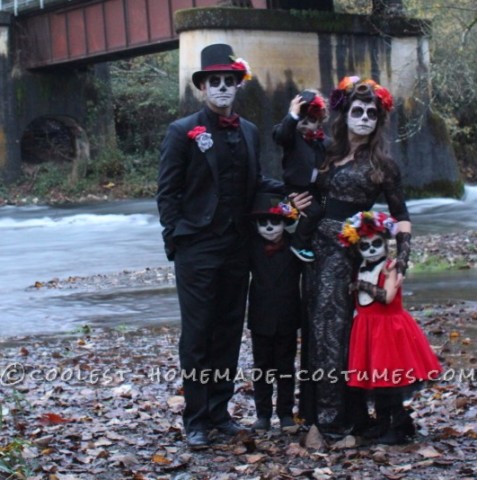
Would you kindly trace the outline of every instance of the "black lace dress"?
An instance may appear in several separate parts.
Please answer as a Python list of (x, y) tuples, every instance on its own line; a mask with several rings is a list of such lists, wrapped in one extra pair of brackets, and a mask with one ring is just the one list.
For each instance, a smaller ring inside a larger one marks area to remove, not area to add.
[(346, 374), (348, 346), (354, 307), (354, 297), (349, 294), (349, 285), (355, 276), (359, 261), (356, 251), (351, 248), (344, 248), (339, 242), (337, 236), (345, 219), (362, 210), (370, 210), (382, 194), (388, 206), (390, 214), (399, 221), (409, 220), (398, 167), (391, 161), (384, 172), (384, 180), (378, 185), (371, 180), (372, 169), (369, 160), (360, 158), (339, 167), (332, 167), (325, 177), (324, 184), (327, 198), (324, 218), (319, 221), (313, 240), (313, 247), (316, 258), (315, 262), (307, 264), (305, 275), (305, 295), (307, 319), (302, 329), (302, 378), (311, 380), (301, 382), (300, 401), (300, 415), (305, 418), (307, 424), (316, 424), (322, 433), (345, 433), (365, 415), (365, 401), (346, 387)]

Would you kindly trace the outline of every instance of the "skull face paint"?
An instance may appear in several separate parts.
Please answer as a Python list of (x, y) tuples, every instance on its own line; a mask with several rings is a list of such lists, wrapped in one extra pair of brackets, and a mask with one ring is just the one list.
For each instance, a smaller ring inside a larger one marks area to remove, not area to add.
[(382, 258), (386, 257), (386, 243), (384, 239), (381, 235), (374, 234), (374, 235), (367, 237), (363, 237), (359, 242), (359, 249), (362, 256), (365, 261), (369, 262), (375, 262)]
[(278, 218), (259, 218), (256, 222), (258, 232), (262, 237), (271, 242), (277, 243), (282, 237), (285, 226), (284, 221)]
[(211, 108), (223, 109), (231, 107), (235, 98), (237, 90), (237, 78), (232, 74), (212, 74), (205, 79), (203, 88), (205, 89), (207, 102)]
[(371, 134), (375, 130), (377, 122), (377, 110), (375, 102), (367, 103), (355, 99), (352, 103), (347, 115), (347, 125), (350, 132), (358, 136), (366, 136)]
[(317, 118), (309, 116), (307, 116), (298, 121), (296, 129), (300, 134), (304, 135), (308, 132), (313, 132), (317, 130), (319, 128), (320, 124), (320, 120)]

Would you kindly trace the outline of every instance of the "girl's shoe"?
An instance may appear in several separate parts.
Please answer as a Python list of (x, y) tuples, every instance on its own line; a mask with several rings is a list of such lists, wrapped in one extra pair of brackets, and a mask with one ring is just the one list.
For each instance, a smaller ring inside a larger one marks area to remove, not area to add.
[(408, 442), (406, 435), (404, 434), (402, 430), (395, 428), (390, 428), (385, 434), (375, 439), (374, 442), (378, 444), (393, 445), (397, 445), (404, 444)]
[(390, 427), (390, 417), (380, 417), (378, 416), (373, 425), (368, 425), (368, 428), (362, 429), (361, 435), (366, 439), (375, 439), (381, 437), (386, 434)]
[(382, 435), (375, 439), (376, 443), (391, 445), (395, 445), (408, 443), (413, 436), (415, 436), (416, 432), (415, 426), (409, 412), (404, 409), (399, 409), (398, 411), (393, 413), (390, 428)]

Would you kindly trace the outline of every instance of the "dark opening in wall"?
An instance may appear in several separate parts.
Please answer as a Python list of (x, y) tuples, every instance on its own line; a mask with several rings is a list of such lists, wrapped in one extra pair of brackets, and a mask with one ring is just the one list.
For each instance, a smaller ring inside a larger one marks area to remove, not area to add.
[(50, 161), (57, 162), (73, 162), (76, 157), (76, 139), (80, 127), (73, 118), (60, 116), (56, 117), (43, 116), (34, 120), (28, 125), (23, 134), (21, 141), (21, 147), (22, 163), (38, 164)]

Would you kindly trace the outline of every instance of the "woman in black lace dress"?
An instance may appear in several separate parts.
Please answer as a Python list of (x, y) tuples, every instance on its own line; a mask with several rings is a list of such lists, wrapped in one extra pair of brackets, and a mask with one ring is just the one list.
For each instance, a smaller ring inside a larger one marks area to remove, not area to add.
[(302, 376), (312, 380), (301, 382), (300, 413), (309, 425), (316, 424), (322, 434), (332, 436), (345, 434), (367, 426), (368, 417), (365, 399), (346, 387), (347, 352), (353, 313), (353, 298), (349, 291), (349, 286), (355, 276), (359, 261), (356, 252), (342, 247), (337, 239), (343, 221), (357, 212), (370, 210), (382, 194), (387, 203), (390, 213), (398, 222), (400, 233), (396, 237), (398, 254), (396, 265), (400, 284), (406, 269), (410, 251), (411, 227), (403, 193), (399, 168), (386, 152), (383, 130), (393, 102), (390, 92), (372, 80), (362, 80), (358, 77), (345, 77), (331, 94), (330, 108), (339, 114), (332, 126), (332, 141), (323, 167), (318, 178), (319, 187), (325, 192), (325, 215), (318, 223), (314, 237), (313, 245), (316, 261), (308, 265), (305, 277), (306, 306), (309, 318), (302, 330)]

